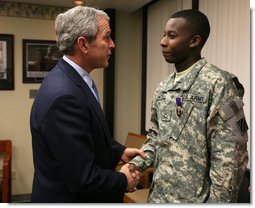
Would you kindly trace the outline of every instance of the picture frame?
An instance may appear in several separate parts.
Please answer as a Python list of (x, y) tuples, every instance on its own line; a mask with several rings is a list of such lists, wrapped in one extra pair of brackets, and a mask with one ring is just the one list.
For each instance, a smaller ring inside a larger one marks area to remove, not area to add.
[(0, 90), (14, 90), (14, 35), (12, 34), (0, 34)]
[(55, 66), (58, 61), (62, 56), (62, 55), (57, 46), (56, 41), (50, 40), (41, 40), (23, 39), (22, 43), (23, 45), (23, 83), (41, 83), (44, 78), (51, 69)]

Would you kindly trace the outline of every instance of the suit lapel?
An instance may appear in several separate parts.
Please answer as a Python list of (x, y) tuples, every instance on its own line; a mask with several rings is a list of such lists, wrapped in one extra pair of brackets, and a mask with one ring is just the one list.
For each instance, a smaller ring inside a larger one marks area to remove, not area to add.
[(94, 95), (87, 84), (78, 73), (77, 73), (75, 69), (65, 61), (62, 58), (58, 63), (58, 67), (66, 74), (67, 74), (70, 79), (78, 86), (81, 87), (85, 95), (88, 99), (90, 103), (92, 108), (98, 117), (101, 123), (104, 128), (105, 133), (109, 144), (111, 147), (109, 139), (111, 136), (104, 114), (100, 105), (96, 99)]

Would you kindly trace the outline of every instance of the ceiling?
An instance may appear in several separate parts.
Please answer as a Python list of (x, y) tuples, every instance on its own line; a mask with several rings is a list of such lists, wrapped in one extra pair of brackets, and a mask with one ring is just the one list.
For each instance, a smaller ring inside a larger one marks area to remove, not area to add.
[[(102, 9), (111, 8), (115, 9), (119, 11), (128, 12), (132, 12), (152, 1), (153, 0), (85, 0), (85, 4), (82, 6), (88, 6), (97, 8)], [(65, 7), (72, 7), (75, 5), (71, 2), (74, 0), (8, 0), (6, 1), (13, 2), (25, 3), (34, 4), (47, 5)]]

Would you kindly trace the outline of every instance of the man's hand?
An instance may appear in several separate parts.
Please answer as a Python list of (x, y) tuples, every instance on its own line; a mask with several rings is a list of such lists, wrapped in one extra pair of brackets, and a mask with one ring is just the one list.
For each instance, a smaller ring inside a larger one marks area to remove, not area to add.
[(147, 156), (142, 150), (135, 148), (126, 148), (123, 153), (121, 157), (121, 161), (125, 162), (126, 163), (127, 163), (133, 158), (137, 155), (141, 155), (144, 158), (148, 157)]
[(120, 170), (119, 172), (121, 172), (125, 174), (127, 178), (127, 182), (128, 182), (126, 191), (129, 192), (134, 192), (136, 189), (137, 191), (136, 187), (140, 179), (141, 175), (141, 173), (140, 172), (136, 170), (132, 170), (132, 174), (131, 176), (130, 167), (129, 169), (130, 164), (126, 163), (128, 164), (123, 165)]
[(131, 175), (131, 176), (135, 178), (137, 173), (135, 172), (138, 171), (138, 167), (135, 165), (131, 163), (130, 162), (128, 167)]

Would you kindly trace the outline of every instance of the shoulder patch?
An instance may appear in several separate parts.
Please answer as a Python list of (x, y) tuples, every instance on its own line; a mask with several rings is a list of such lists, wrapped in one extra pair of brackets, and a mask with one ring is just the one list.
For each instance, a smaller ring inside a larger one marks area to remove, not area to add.
[(227, 120), (236, 114), (241, 110), (242, 110), (242, 109), (244, 105), (243, 101), (238, 98), (234, 98), (234, 99), (224, 105), (219, 111), (219, 113), (223, 119), (223, 120)]
[(238, 96), (231, 101), (226, 103), (219, 111), (219, 113), (222, 119), (229, 124), (232, 129), (234, 134), (236, 137), (236, 141), (240, 144), (246, 144), (248, 140), (248, 133), (247, 135), (248, 126), (245, 117), (243, 109), (243, 102)]

